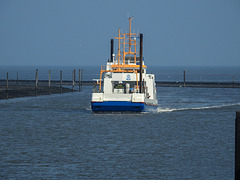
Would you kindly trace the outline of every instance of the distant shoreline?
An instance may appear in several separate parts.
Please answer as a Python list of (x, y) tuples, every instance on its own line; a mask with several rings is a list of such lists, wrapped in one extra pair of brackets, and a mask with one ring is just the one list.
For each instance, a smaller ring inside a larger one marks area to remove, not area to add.
[[(79, 86), (78, 82), (75, 82), (74, 87), (75, 88), (71, 88), (72, 86), (72, 81), (63, 81), (61, 85), (59, 81), (51, 81), (51, 85), (49, 88), (48, 84), (48, 80), (39, 80), (37, 89), (36, 87), (35, 80), (18, 80), (20, 81), (13, 80), (9, 80), (8, 88), (6, 85), (6, 80), (0, 80), (0, 100), (2, 99), (6, 99), (22, 97), (45, 95), (64, 93), (74, 92), (79, 90)], [(230, 82), (185, 82), (184, 86), (184, 82), (162, 81), (157, 81), (156, 84), (157, 87), (182, 87), (211, 88), (240, 88), (240, 83)], [(83, 81), (81, 86), (92, 86), (95, 82), (93, 81)]]
[[(184, 73), (185, 71), (186, 81), (189, 82), (232, 82), (236, 82), (240, 83), (240, 78), (239, 67), (233, 66), (235, 67), (188, 67), (180, 66), (182, 67), (176, 66), (171, 67), (157, 66), (148, 66), (147, 73), (155, 75), (155, 80), (161, 82), (182, 82), (184, 79)], [(81, 75), (81, 80), (86, 81), (91, 81), (94, 79), (99, 78), (99, 73), (102, 67), (98, 66), (91, 66), (73, 67), (69, 66), (65, 67), (57, 66), (50, 67), (46, 66), (38, 66), (38, 74), (39, 80), (48, 80), (50, 76), (51, 81), (59, 81), (61, 72), (62, 72), (62, 80), (72, 81), (73, 77), (73, 72), (75, 68), (75, 80), (79, 81), (79, 70), (81, 70), (77, 68), (82, 68)], [(0, 66), (0, 80), (6, 80), (8, 75), (9, 80), (36, 80), (36, 71), (37, 71), (36, 67), (26, 67), (24, 66), (20, 67), (16, 66), (16, 67), (4, 67)]]

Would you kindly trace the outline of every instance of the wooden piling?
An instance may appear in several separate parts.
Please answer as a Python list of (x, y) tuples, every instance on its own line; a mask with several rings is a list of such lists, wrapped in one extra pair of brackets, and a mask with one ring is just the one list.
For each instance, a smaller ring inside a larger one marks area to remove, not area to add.
[(232, 85), (234, 89), (235, 80), (235, 76), (233, 76), (233, 78)]
[(8, 78), (9, 76), (7, 71), (6, 85), (6, 99), (8, 99)]
[(83, 79), (83, 69), (81, 69), (81, 90), (82, 92)]
[(78, 79), (79, 91), (81, 91), (81, 70), (79, 68), (78, 73)]
[(36, 73), (35, 84), (35, 94), (37, 97), (37, 93), (38, 83), (38, 69), (36, 69)]
[(72, 86), (72, 90), (74, 93), (75, 80), (75, 76), (76, 70), (74, 68), (73, 73)]
[(49, 80), (48, 85), (50, 89), (51, 83), (51, 70), (49, 70)]
[(17, 84), (19, 84), (19, 75), (17, 71)]
[(184, 88), (186, 84), (186, 71), (184, 70), (183, 74), (184, 84)]
[(235, 180), (239, 180), (240, 178), (240, 111), (237, 111), (236, 113), (235, 128)]
[(60, 93), (62, 93), (62, 69), (60, 72)]
[(50, 95), (50, 91), (51, 81), (51, 70), (49, 70), (49, 75), (48, 86), (49, 88), (48, 89)]

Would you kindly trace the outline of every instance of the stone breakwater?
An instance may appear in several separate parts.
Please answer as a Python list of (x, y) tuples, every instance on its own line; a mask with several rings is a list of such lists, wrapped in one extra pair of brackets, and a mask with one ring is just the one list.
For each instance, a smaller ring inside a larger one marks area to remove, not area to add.
[(20, 86), (10, 86), (8, 89), (8, 90), (1, 88), (0, 91), (0, 99), (5, 99), (23, 97), (37, 96), (44, 95), (48, 95), (53, 94), (64, 93), (73, 92), (73, 90), (69, 88), (63, 87), (62, 88), (54, 86), (49, 87), (47, 86), (41, 86), (36, 89), (34, 86), (24, 86), (18, 85)]
[(33, 80), (20, 80), (22, 81), (9, 80), (8, 82), (5, 80), (0, 80), (0, 99), (5, 99), (23, 97), (35, 96), (44, 95), (56, 94), (63, 93), (67, 93), (76, 91), (77, 84), (71, 85), (71, 83), (67, 82), (64, 81), (60, 83), (56, 81), (51, 82), (49, 85), (47, 81), (39, 81), (36, 86), (36, 82)]

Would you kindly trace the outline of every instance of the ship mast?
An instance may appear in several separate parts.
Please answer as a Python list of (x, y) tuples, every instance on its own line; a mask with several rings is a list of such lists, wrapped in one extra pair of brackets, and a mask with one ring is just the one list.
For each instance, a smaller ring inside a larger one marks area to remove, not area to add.
[[(112, 62), (111, 67), (113, 69), (105, 70), (107, 69), (103, 67), (105, 66), (101, 66), (100, 77), (100, 81), (96, 83), (99, 84), (99, 90), (101, 90), (102, 73), (110, 72), (135, 73), (136, 75), (137, 92), (139, 90), (138, 83), (139, 85), (138, 78), (138, 73), (140, 73), (140, 83), (141, 84), (142, 84), (141, 79), (142, 81), (142, 68), (146, 68), (146, 66), (142, 64), (142, 56), (140, 53), (140, 64), (141, 65), (137, 64), (137, 58), (136, 56), (138, 52), (136, 47), (138, 43), (137, 42), (137, 37), (139, 34), (131, 32), (131, 23), (132, 17), (129, 18), (129, 33), (125, 33), (121, 34), (119, 28), (118, 31), (118, 37), (114, 38), (118, 40), (118, 53), (116, 59), (117, 60), (113, 62), (113, 56), (112, 58), (113, 48), (113, 40), (111, 40), (111, 58), (110, 62)], [(121, 44), (123, 45), (122, 52), (121, 51)], [(129, 60), (126, 64), (126, 54), (127, 56), (127, 60)], [(140, 45), (140, 50), (142, 46), (143, 45)], [(142, 85), (140, 85), (140, 89), (142, 89), (141, 86)], [(134, 52), (131, 51), (133, 48)], [(134, 39), (132, 41), (131, 37), (132, 38)], [(131, 61), (134, 60), (134, 63)], [(131, 47), (134, 46), (134, 48)]]
[(115, 37), (115, 39), (118, 39), (118, 53), (117, 57), (118, 63), (118, 69), (116, 70), (120, 71), (120, 61), (121, 53), (120, 49), (121, 45), (121, 39), (123, 39), (123, 37), (121, 37), (120, 29), (118, 29), (118, 37)]
[(129, 49), (128, 54), (131, 54), (131, 22), (132, 18), (129, 18), (129, 35), (128, 33), (129, 39)]
[[(127, 59), (131, 60), (132, 58), (132, 54), (134, 59), (133, 58), (135, 65), (136, 63), (136, 54), (139, 52), (136, 52), (136, 48), (137, 44), (138, 44), (136, 40), (136, 36), (140, 34), (134, 33), (132, 33), (131, 30), (131, 22), (133, 18), (131, 17), (127, 19), (129, 19), (129, 32), (127, 33), (122, 34), (123, 36), (123, 53), (122, 51), (123, 55), (123, 65), (125, 65), (126, 57), (126, 55), (128, 55)], [(134, 52), (132, 52), (132, 46), (134, 46)], [(126, 36), (128, 37), (128, 41), (126, 43)], [(128, 48), (127, 52), (125, 49), (125, 48)], [(125, 44), (129, 46), (127, 47), (125, 45)], [(133, 41), (132, 39), (133, 37)]]

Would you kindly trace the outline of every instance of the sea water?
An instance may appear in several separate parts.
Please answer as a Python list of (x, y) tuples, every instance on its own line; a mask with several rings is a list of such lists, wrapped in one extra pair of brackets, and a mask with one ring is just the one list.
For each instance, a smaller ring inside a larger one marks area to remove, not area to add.
[(157, 87), (159, 106), (155, 112), (143, 113), (119, 113), (93, 114), (90, 106), (92, 86), (84, 86), (82, 92), (11, 99), (0, 101), (0, 179), (205, 179), (234, 179), (234, 132), (235, 114), (240, 108), (240, 94), (239, 89), (215, 88), (199, 88)]

